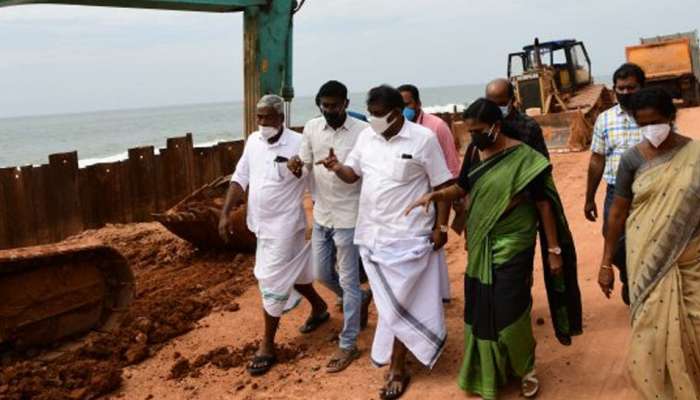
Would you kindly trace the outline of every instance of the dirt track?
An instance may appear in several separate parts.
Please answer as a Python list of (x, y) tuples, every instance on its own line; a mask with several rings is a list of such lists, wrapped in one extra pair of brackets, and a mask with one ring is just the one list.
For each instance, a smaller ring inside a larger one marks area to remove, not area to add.
[[(252, 287), (239, 298), (241, 311), (234, 313), (213, 313), (201, 321), (202, 327), (168, 344), (156, 357), (127, 370), (124, 388), (118, 395), (130, 399), (143, 399), (151, 395), (157, 399), (225, 398), (248, 399), (375, 399), (384, 372), (371, 367), (367, 356), (371, 343), (376, 314), (371, 314), (369, 329), (361, 334), (359, 345), (364, 351), (364, 356), (340, 375), (325, 374), (323, 366), (336, 345), (332, 342), (342, 325), (342, 316), (334, 312), (331, 324), (308, 336), (298, 335), (296, 329), (304, 320), (309, 310), (306, 304), (283, 319), (277, 341), (299, 353), (292, 363), (276, 367), (266, 378), (249, 378), (242, 367), (225, 370), (209, 367), (200, 370), (201, 376), (180, 381), (165, 380), (174, 362), (173, 355), (177, 352), (191, 360), (223, 344), (242, 349), (255, 340), (262, 327), (259, 296), (256, 287)], [(616, 291), (612, 300), (605, 300), (596, 283), (597, 268), (602, 250), (601, 225), (587, 222), (582, 214), (588, 153), (558, 154), (553, 157), (555, 177), (576, 241), (579, 260), (579, 273), (584, 305), (584, 335), (575, 338), (571, 347), (561, 346), (553, 336), (543, 286), (539, 260), (535, 271), (533, 321), (543, 317), (546, 324), (533, 326), (538, 343), (537, 368), (541, 381), (541, 399), (637, 399), (627, 379), (624, 366), (629, 329), (627, 310)], [(462, 353), (463, 273), (466, 263), (462, 239), (452, 236), (448, 245), (448, 259), (454, 301), (445, 308), (449, 337), (446, 350), (433, 372), (428, 372), (413, 361), (414, 379), (406, 399), (421, 399), (428, 395), (433, 399), (465, 398), (456, 385), (456, 375), (460, 365)], [(679, 115), (679, 130), (700, 140), (700, 108), (691, 110), (682, 110)], [(503, 398), (520, 398), (517, 384), (503, 390)], [(334, 300), (327, 290), (320, 289), (327, 301)]]
[[(369, 328), (361, 334), (359, 345), (365, 354), (348, 369), (339, 375), (327, 375), (322, 368), (335, 347), (334, 340), (342, 324), (342, 317), (334, 311), (331, 323), (309, 336), (298, 335), (296, 329), (304, 320), (309, 310), (306, 304), (283, 319), (278, 337), (284, 362), (263, 378), (250, 378), (244, 371), (245, 362), (254, 350), (262, 325), (259, 294), (252, 278), (252, 257), (246, 256), (199, 254), (154, 223), (111, 227), (82, 235), (101, 238), (126, 253), (137, 275), (138, 297), (123, 328), (115, 339), (94, 333), (78, 345), (52, 351), (56, 359), (46, 362), (32, 353), (3, 358), (0, 374), (0, 398), (22, 398), (11, 395), (19, 381), (45, 398), (86, 398), (120, 387), (109, 398), (140, 399), (375, 399), (384, 372), (371, 367), (367, 355), (377, 314), (371, 313)], [(541, 399), (636, 399), (625, 375), (624, 363), (629, 330), (627, 312), (616, 291), (613, 300), (606, 300), (597, 287), (596, 274), (602, 246), (600, 223), (592, 224), (584, 220), (582, 212), (588, 153), (553, 155), (555, 177), (577, 245), (579, 260), (579, 274), (584, 306), (584, 335), (576, 338), (570, 347), (561, 346), (553, 336), (538, 261), (535, 274), (533, 321), (543, 317), (545, 324), (533, 326), (538, 343), (537, 368), (541, 382)], [(447, 248), (454, 302), (446, 307), (449, 337), (446, 350), (433, 372), (428, 372), (415, 362), (410, 363), (415, 378), (405, 399), (431, 398), (436, 399), (465, 398), (455, 383), (462, 356), (463, 271), (466, 265), (462, 239), (452, 236)], [(700, 109), (681, 111), (678, 129), (699, 139)], [(517, 384), (503, 390), (503, 399), (519, 398)], [(320, 290), (330, 305), (334, 301), (327, 290)]]
[[(276, 367), (267, 378), (249, 378), (241, 365), (226, 370), (209, 365), (197, 370), (195, 378), (188, 376), (180, 380), (168, 379), (176, 362), (176, 354), (192, 363), (199, 357), (223, 345), (236, 349), (247, 349), (256, 339), (262, 325), (258, 290), (253, 285), (239, 297), (240, 312), (215, 312), (201, 320), (198, 328), (170, 342), (153, 357), (138, 365), (126, 369), (124, 387), (115, 396), (131, 399), (144, 399), (151, 395), (156, 399), (225, 398), (256, 399), (305, 399), (310, 397), (322, 399), (375, 399), (383, 372), (372, 367), (367, 357), (367, 352), (371, 344), (375, 315), (370, 317), (370, 328), (360, 336), (360, 346), (365, 352), (364, 356), (342, 374), (329, 376), (322, 369), (334, 348), (332, 341), (342, 324), (341, 316), (334, 312), (332, 322), (313, 334), (306, 336), (297, 334), (296, 329), (306, 316), (309, 307), (303, 306), (283, 319), (278, 341), (286, 345), (288, 358), (297, 354), (290, 363)], [(628, 329), (628, 320), (625, 307), (617, 296), (611, 301), (606, 301), (596, 286), (595, 274), (602, 243), (599, 224), (585, 223), (581, 212), (588, 155), (584, 153), (554, 155), (555, 175), (578, 245), (580, 276), (584, 299), (585, 334), (575, 339), (571, 347), (563, 347), (553, 338), (539, 267), (535, 274), (533, 321), (544, 317), (544, 326), (535, 325), (535, 333), (538, 341), (537, 366), (542, 383), (542, 399), (635, 398), (624, 376), (624, 360)], [(447, 348), (435, 369), (429, 373), (413, 361), (414, 379), (408, 399), (424, 398), (426, 393), (437, 399), (463, 397), (455, 382), (462, 355), (462, 320), (463, 304), (462, 273), (466, 264), (462, 240), (452, 236), (448, 248), (451, 281), (455, 300), (446, 309), (449, 336)], [(518, 387), (514, 386), (504, 390), (505, 398), (518, 398)], [(333, 300), (328, 291), (322, 288), (322, 293), (329, 302)]]

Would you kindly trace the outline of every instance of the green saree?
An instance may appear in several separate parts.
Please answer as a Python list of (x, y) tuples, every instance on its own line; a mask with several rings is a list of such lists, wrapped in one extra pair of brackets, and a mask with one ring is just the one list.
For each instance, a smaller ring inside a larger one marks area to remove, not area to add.
[(559, 276), (550, 275), (546, 256), (547, 242), (541, 234), (546, 288), (556, 337), (564, 344), (570, 344), (572, 335), (580, 334), (582, 330), (581, 300), (576, 275), (576, 257), (573, 242), (553, 180), (549, 171), (550, 165), (547, 159), (526, 145), (518, 145), (475, 165), (469, 173), (471, 203), (467, 220), (468, 244), (468, 266), (465, 278), (465, 353), (459, 377), (459, 385), (465, 391), (478, 394), (487, 399), (496, 398), (498, 386), (507, 382), (509, 375), (522, 377), (534, 369), (535, 355), (535, 340), (533, 336), (530, 317), (532, 300), (530, 291), (539, 217), (534, 201), (527, 199), (510, 208), (511, 201), (524, 191), (533, 180), (544, 173), (545, 195), (552, 205), (557, 221), (558, 236), (564, 259), (564, 272)]

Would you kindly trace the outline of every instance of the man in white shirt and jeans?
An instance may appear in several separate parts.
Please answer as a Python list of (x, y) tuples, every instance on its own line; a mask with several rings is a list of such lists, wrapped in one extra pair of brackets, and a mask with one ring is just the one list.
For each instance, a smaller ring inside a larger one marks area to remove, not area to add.
[(264, 338), (255, 356), (248, 366), (250, 375), (261, 375), (269, 371), (276, 362), (274, 340), (281, 314), (297, 306), (303, 295), (312, 305), (311, 315), (300, 329), (302, 333), (310, 332), (329, 319), (326, 304), (312, 286), (314, 277), (310, 254), (310, 245), (305, 241), (306, 217), (303, 206), (303, 198), (307, 185), (306, 177), (297, 178), (287, 168), (287, 161), (299, 152), (302, 140), (301, 135), (284, 127), (283, 99), (275, 95), (266, 95), (261, 98), (257, 105), (257, 121), (260, 129), (248, 136), (243, 153), (233, 174), (219, 223), (219, 233), (225, 241), (231, 240), (230, 211), (243, 202), (245, 189), (249, 189), (247, 208), (247, 226), (257, 237), (256, 259), (254, 271), (261, 292), (265, 321)]
[(312, 237), (312, 257), (317, 279), (343, 300), (344, 327), (339, 336), (339, 348), (331, 358), (326, 368), (328, 372), (335, 373), (343, 370), (360, 355), (356, 343), (361, 327), (366, 326), (368, 309), (372, 292), (362, 291), (360, 285), (359, 258), (358, 248), (353, 242), (361, 185), (359, 181), (349, 185), (342, 181), (332, 172), (315, 163), (324, 159), (332, 150), (338, 159), (344, 161), (354, 146), (360, 133), (368, 127), (367, 123), (351, 117), (346, 112), (349, 103), (346, 86), (337, 81), (329, 81), (320, 87), (317, 98), (322, 116), (311, 120), (305, 126), (299, 157), (293, 157), (288, 164), (290, 171), (301, 178), (305, 168), (312, 171), (315, 184), (315, 202), (313, 211), (314, 221)]
[(442, 202), (435, 208), (405, 211), (415, 198), (445, 185), (454, 178), (448, 169), (436, 136), (429, 129), (406, 120), (402, 114), (404, 103), (401, 94), (394, 88), (385, 85), (370, 89), (367, 100), (371, 128), (364, 130), (343, 165), (332, 151), (321, 163), (346, 183), (352, 184), (362, 179), (362, 184), (354, 243), (358, 244), (378, 312), (378, 320), (371, 355), (374, 364), (380, 366), (390, 364), (390, 370), (379, 397), (383, 399), (397, 399), (405, 392), (410, 378), (404, 362), (408, 349), (425, 366), (433, 368), (444, 348), (446, 335), (440, 285), (439, 251), (447, 241), (447, 222), (450, 204)]

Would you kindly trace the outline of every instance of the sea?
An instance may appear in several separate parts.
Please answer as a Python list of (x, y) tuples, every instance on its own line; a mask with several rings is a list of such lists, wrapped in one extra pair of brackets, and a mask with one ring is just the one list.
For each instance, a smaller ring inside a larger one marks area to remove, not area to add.
[[(10, 167), (48, 163), (48, 154), (77, 151), (80, 167), (102, 162), (111, 162), (126, 158), (128, 148), (150, 145), (165, 148), (166, 138), (192, 133), (195, 146), (209, 146), (221, 141), (237, 140), (243, 137), (243, 103), (239, 101), (230, 102), (133, 109), (114, 110), (56, 115), (26, 116), (0, 119), (0, 167)], [(460, 110), (484, 93), (484, 84), (421, 88), (421, 99), (425, 110), (429, 112), (440, 112)], [(306, 121), (319, 115), (313, 96), (303, 96), (293, 99), (291, 106), (291, 126), (302, 126)], [(365, 113), (365, 93), (352, 93), (350, 97), (350, 110)]]

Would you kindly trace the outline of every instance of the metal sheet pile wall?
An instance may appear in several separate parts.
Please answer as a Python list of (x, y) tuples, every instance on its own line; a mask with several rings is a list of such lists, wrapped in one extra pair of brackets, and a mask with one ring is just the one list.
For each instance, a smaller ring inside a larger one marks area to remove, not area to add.
[(185, 136), (167, 139), (166, 146), (156, 154), (154, 146), (134, 148), (128, 151), (128, 159), (116, 162), (95, 164), (82, 168), (78, 168), (78, 155), (76, 151), (50, 155), (48, 165), (0, 168), (0, 249), (12, 248), (56, 242), (87, 229), (98, 228), (108, 223), (123, 223), (152, 221), (151, 214), (165, 211), (199, 187), (221, 176), (232, 173), (242, 153), (244, 141), (221, 142), (211, 147), (194, 147), (191, 133)]

